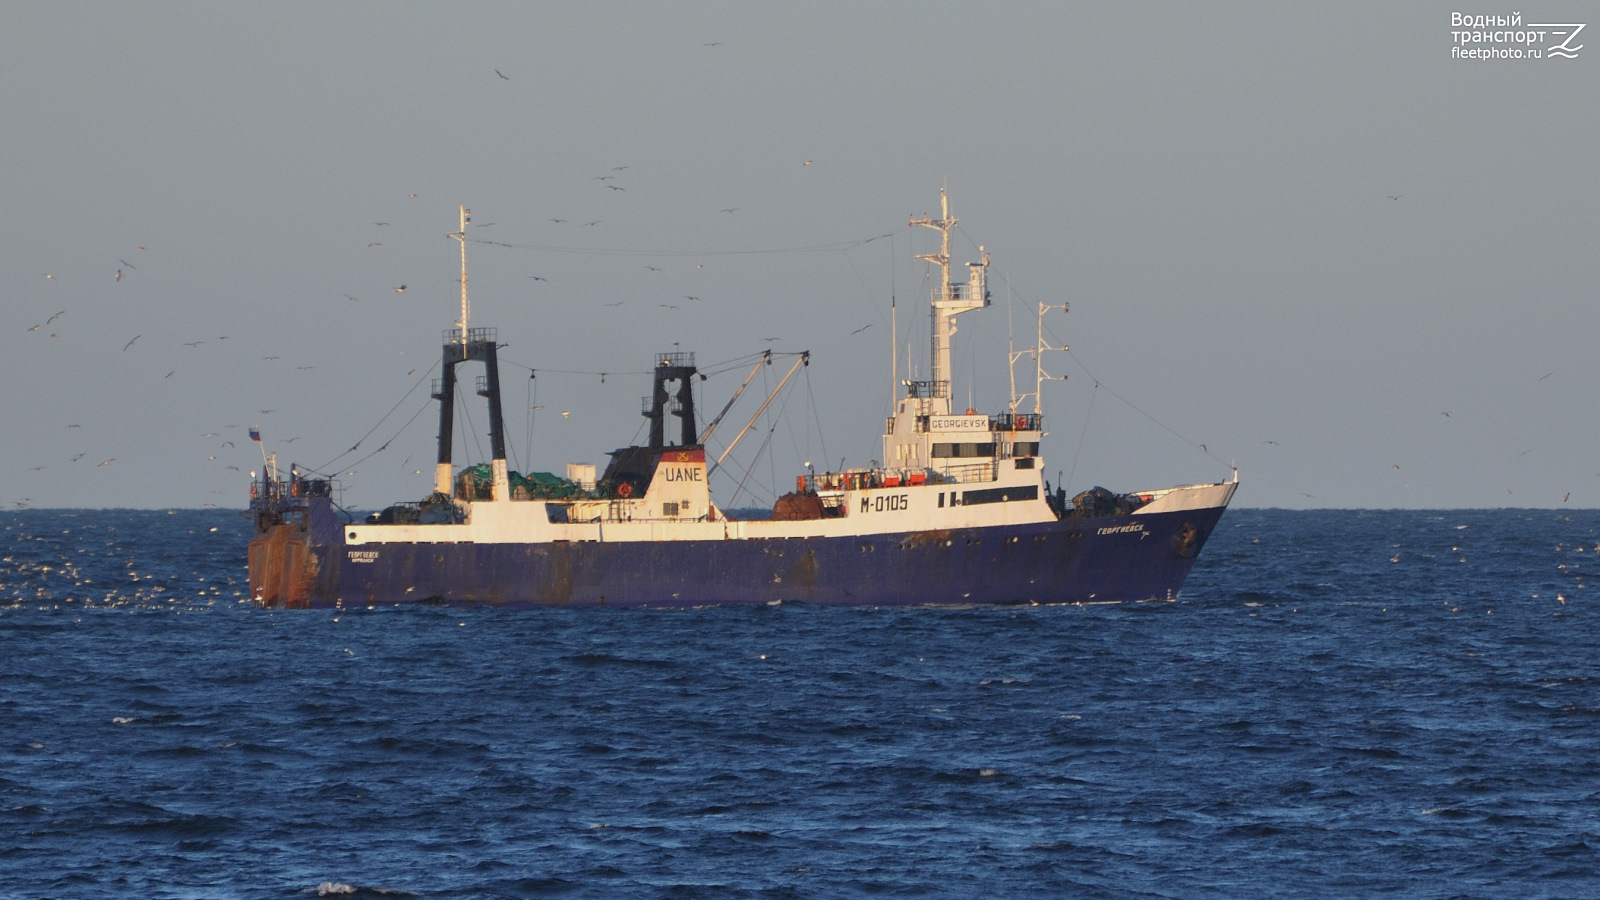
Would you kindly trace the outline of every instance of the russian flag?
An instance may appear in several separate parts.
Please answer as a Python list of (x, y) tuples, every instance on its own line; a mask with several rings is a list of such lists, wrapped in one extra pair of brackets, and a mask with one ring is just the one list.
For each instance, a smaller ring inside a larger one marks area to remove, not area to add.
[(261, 436), (258, 427), (252, 426), (249, 430), (249, 435), (250, 439), (256, 442), (261, 442)]

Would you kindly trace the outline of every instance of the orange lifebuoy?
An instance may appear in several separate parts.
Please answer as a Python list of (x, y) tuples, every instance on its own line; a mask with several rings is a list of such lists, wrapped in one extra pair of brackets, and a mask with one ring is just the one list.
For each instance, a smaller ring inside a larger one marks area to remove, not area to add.
[(297, 498), (300, 494), (300, 483), (296, 480), (291, 482), (291, 495)]
[(252, 483), (250, 487), (250, 497), (252, 500), (257, 499), (258, 495), (258, 489), (255, 483)]
[(630, 497), (633, 491), (631, 483), (623, 482), (617, 489), (617, 493), (619, 497), (626, 498)]

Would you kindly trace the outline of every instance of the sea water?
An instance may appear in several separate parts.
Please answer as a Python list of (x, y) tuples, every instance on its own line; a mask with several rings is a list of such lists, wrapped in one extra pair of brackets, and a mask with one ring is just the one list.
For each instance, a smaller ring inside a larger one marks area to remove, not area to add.
[(1120, 897), (1375, 896), (1542, 898), (1600, 896), (1600, 511), (1283, 511), (1236, 509), (1225, 514), (1178, 601), (1095, 606), (845, 609), (799, 605), (691, 609), (263, 611), (247, 603), (244, 520), (237, 511), (13, 511), (0, 520), (0, 897)]

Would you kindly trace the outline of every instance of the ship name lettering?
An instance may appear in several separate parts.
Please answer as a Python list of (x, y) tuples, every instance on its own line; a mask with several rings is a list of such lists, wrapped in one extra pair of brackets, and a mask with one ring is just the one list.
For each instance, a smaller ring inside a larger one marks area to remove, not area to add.
[(1129, 525), (1102, 527), (1097, 530), (1097, 535), (1102, 535), (1144, 532), (1144, 525), (1141, 523)]
[(670, 482), (683, 482), (687, 481), (698, 482), (703, 480), (703, 470), (698, 467), (667, 467), (665, 471), (665, 481)]
[(861, 513), (905, 510), (909, 508), (908, 494), (900, 494), (898, 495), (879, 495), (875, 497), (862, 497), (860, 508)]
[(989, 431), (989, 419), (985, 414), (975, 416), (933, 416), (930, 420), (930, 431)]
[(350, 562), (355, 563), (375, 563), (379, 555), (379, 551), (375, 550), (347, 550), (347, 556)]

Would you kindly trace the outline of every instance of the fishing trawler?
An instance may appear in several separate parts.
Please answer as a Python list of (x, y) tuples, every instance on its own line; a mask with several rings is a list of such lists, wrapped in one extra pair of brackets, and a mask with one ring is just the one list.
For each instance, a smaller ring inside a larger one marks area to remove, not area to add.
[[(984, 248), (962, 283), (951, 279), (949, 200), (941, 196), (941, 217), (910, 222), (942, 232), (941, 250), (917, 257), (936, 264), (943, 275), (931, 291), (930, 379), (903, 381), (882, 437), (882, 465), (801, 474), (765, 518), (727, 515), (714, 498), (708, 478), (738, 440), (709, 462), (707, 443), (723, 416), (702, 427), (695, 411), (695, 355), (679, 352), (658, 354), (643, 415), (649, 419), (648, 443), (616, 449), (597, 478), (593, 466), (568, 465), (566, 477), (508, 470), (495, 329), (469, 327), (465, 270), (467, 210), (461, 212), (462, 314), (443, 339), (435, 491), (424, 501), (396, 504), (361, 520), (337, 507), (331, 480), (268, 466), (251, 487), (250, 591), (256, 604), (271, 608), (350, 607), (419, 603), (494, 606), (686, 606), (791, 602), (840, 605), (1075, 603), (1173, 599), (1238, 486), (1237, 471), (1229, 481), (1118, 493), (1098, 488), (1069, 497), (1043, 480), (1039, 357), (1048, 307), (1041, 305), (1032, 412), (1022, 411), (1014, 386), (1007, 410), (993, 414), (952, 409), (950, 383), (954, 317), (991, 305)], [(478, 392), (488, 403), (491, 461), (458, 469), (451, 442), (458, 365), (482, 363)], [(798, 353), (774, 395), (810, 357)]]

